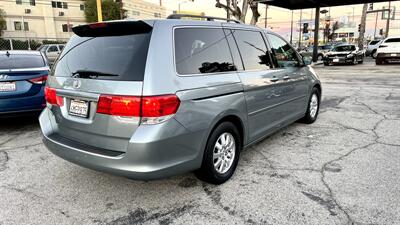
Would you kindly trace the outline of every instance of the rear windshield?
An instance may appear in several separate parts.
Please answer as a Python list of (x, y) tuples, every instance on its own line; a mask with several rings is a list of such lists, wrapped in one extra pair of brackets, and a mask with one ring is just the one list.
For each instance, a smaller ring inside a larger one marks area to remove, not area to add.
[(400, 43), (400, 38), (391, 38), (389, 39), (388, 39), (384, 42), (387, 43)]
[(40, 55), (34, 55), (12, 54), (8, 55), (8, 56), (4, 54), (5, 55), (0, 55), (0, 69), (18, 69), (33, 68), (37, 68), (46, 66), (45, 62), (42, 56)]
[(380, 42), (379, 40), (375, 40), (377, 41), (372, 41), (371, 40), (370, 45), (374, 45)]
[(143, 81), (146, 62), (151, 32), (138, 34), (117, 36), (83, 37), (74, 35), (66, 46), (55, 67), (53, 75), (63, 77), (77, 77), (104, 80), (133, 81)]
[(337, 46), (332, 50), (335, 51), (340, 52), (355, 51), (356, 49), (357, 48), (353, 45), (347, 45), (345, 46)]

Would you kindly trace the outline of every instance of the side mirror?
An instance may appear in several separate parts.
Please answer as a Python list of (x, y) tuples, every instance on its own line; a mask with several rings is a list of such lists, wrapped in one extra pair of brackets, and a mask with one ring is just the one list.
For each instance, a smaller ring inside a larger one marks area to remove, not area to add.
[(303, 59), (304, 65), (307, 65), (305, 66), (310, 65), (312, 64), (312, 58), (308, 56), (304, 56), (302, 57)]

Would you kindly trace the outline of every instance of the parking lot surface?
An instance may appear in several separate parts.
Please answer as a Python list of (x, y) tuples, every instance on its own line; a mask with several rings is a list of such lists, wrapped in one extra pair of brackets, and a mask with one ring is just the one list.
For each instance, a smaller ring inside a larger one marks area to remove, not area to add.
[(231, 180), (219, 187), (199, 182), (192, 173), (157, 181), (147, 182), (135, 181), (86, 169), (67, 162), (53, 155), (42, 145), (39, 124), (32, 118), (0, 120), (0, 225), (42, 224), (87, 224), (110, 225), (145, 224), (353, 224), (400, 224), (400, 65), (377, 66), (370, 60), (361, 65), (349, 66), (315, 66), (323, 82), (323, 100), (318, 121), (311, 125), (296, 123), (284, 129), (242, 153), (240, 162), (235, 175)]

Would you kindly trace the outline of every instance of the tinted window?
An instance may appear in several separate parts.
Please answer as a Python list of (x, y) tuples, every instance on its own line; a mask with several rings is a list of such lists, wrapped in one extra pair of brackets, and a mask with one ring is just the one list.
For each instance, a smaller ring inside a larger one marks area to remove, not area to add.
[(55, 45), (51, 46), (50, 46), (47, 51), (48, 52), (58, 52), (58, 50), (57, 46), (53, 46)]
[(177, 72), (183, 75), (188, 74), (211, 73), (232, 71), (236, 71), (236, 67), (233, 63), (226, 37), (222, 29), (202, 28), (180, 28), (175, 30), (175, 60)]
[(31, 68), (35, 68), (47, 66), (45, 64), (45, 62), (41, 55), (24, 55), (20, 54), (16, 55), (11, 54), (8, 56), (4, 54), (5, 55), (0, 55), (0, 69), (14, 69)]
[(400, 43), (400, 38), (391, 38), (389, 39), (388, 39), (384, 42), (387, 43)]
[(355, 45), (345, 45), (341, 46), (337, 46), (332, 50), (335, 51), (340, 52), (355, 51), (356, 49)]
[(232, 30), (240, 51), (242, 58), (244, 64), (245, 70), (263, 70), (270, 69), (271, 65), (265, 43), (261, 33), (256, 31)]
[(292, 48), (290, 44), (285, 41), (281, 38), (277, 36), (272, 34), (268, 34), (268, 37), (271, 45), (271, 49), (274, 56), (276, 60), (278, 67), (291, 67), (298, 66), (299, 64), (299, 60), (296, 51)]
[(232, 31), (229, 29), (224, 29), (225, 34), (227, 38), (228, 42), (230, 48), (234, 63), (236, 66), (238, 70), (244, 70), (243, 64), (235, 39), (234, 39)]
[[(103, 37), (85, 37), (73, 36), (64, 49), (60, 58), (55, 67), (54, 75), (66, 77), (75, 76), (79, 74), (83, 76), (94, 75), (89, 77), (93, 79), (112, 80), (141, 81), (143, 80), (148, 49), (151, 33), (143, 33), (141, 34)], [(77, 73), (78, 70), (82, 73)]]
[(374, 45), (380, 42), (379, 40), (375, 40), (377, 41), (372, 41), (371, 40), (370, 45)]

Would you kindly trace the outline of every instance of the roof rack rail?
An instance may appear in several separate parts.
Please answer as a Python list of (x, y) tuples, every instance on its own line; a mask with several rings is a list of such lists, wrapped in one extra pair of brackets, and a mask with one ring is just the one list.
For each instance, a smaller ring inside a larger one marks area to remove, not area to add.
[(204, 19), (208, 21), (214, 21), (218, 20), (219, 21), (223, 21), (232, 22), (240, 24), (241, 22), (237, 20), (231, 19), (221, 18), (217, 17), (205, 16), (198, 15), (184, 14), (172, 14), (168, 16), (167, 19), (174, 19), (191, 18), (195, 18)]

